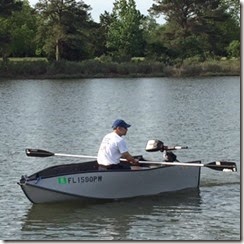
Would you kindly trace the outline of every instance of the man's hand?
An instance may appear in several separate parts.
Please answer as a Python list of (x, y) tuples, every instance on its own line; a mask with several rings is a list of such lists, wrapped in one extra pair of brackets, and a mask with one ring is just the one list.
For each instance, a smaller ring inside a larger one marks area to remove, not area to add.
[(139, 160), (134, 158), (132, 162), (131, 161), (132, 165), (136, 166), (139, 166), (140, 164), (139, 165)]

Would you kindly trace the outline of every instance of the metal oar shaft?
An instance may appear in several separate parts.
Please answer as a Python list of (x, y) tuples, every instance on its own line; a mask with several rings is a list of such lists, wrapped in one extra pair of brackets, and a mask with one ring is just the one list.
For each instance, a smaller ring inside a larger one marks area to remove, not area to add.
[(154, 164), (164, 165), (183, 166), (201, 167), (203, 167), (206, 165), (202, 164), (194, 163), (190, 163), (174, 162), (166, 162), (150, 161), (139, 161), (139, 163), (145, 163), (143, 164), (147, 163)]
[(139, 163), (146, 163), (163, 165), (178, 166), (195, 167), (206, 167), (214, 170), (223, 171), (231, 171), (236, 172), (237, 170), (236, 164), (233, 162), (229, 162), (221, 161), (223, 162), (218, 161), (206, 164), (198, 163), (191, 163), (173, 162), (162, 162), (144, 161), (139, 161)]
[(66, 154), (58, 153), (54, 153), (54, 156), (67, 157), (80, 158), (84, 158), (97, 159), (97, 157), (95, 156), (81, 155)]

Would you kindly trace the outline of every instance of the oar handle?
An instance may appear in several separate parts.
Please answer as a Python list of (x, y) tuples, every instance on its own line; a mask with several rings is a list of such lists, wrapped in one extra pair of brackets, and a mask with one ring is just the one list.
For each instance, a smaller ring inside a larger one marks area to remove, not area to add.
[(162, 149), (167, 150), (175, 150), (188, 149), (188, 146), (164, 146), (164, 148)]

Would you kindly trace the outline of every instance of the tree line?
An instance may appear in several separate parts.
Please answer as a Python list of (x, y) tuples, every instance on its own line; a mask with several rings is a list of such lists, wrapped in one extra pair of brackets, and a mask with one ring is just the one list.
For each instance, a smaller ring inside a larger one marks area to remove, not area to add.
[[(147, 16), (141, 14), (137, 8), (134, 0), (114, 0), (112, 13), (106, 11), (100, 15), (99, 24), (93, 20), (90, 13), (91, 7), (83, 1), (67, 0), (40, 0), (33, 8), (27, 0), (0, 0), (0, 55), (6, 64), (9, 57), (46, 57), (50, 60), (59, 60), (78, 61), (96, 59), (105, 62), (113, 61), (120, 62), (134, 60), (138, 61), (151, 60), (162, 62), (166, 64), (174, 64), (187, 59), (202, 61), (212, 58), (227, 57), (240, 57), (240, 4), (238, 0), (155, 0)], [(159, 25), (156, 21), (156, 16), (164, 15), (165, 23)]]

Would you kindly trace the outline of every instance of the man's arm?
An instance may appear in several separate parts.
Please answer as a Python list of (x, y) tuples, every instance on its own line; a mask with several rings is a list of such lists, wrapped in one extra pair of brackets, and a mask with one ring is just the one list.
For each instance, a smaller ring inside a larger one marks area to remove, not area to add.
[(133, 165), (139, 165), (138, 161), (140, 160), (133, 158), (133, 156), (130, 156), (132, 155), (128, 152), (124, 152), (122, 155), (122, 158), (124, 158)]

